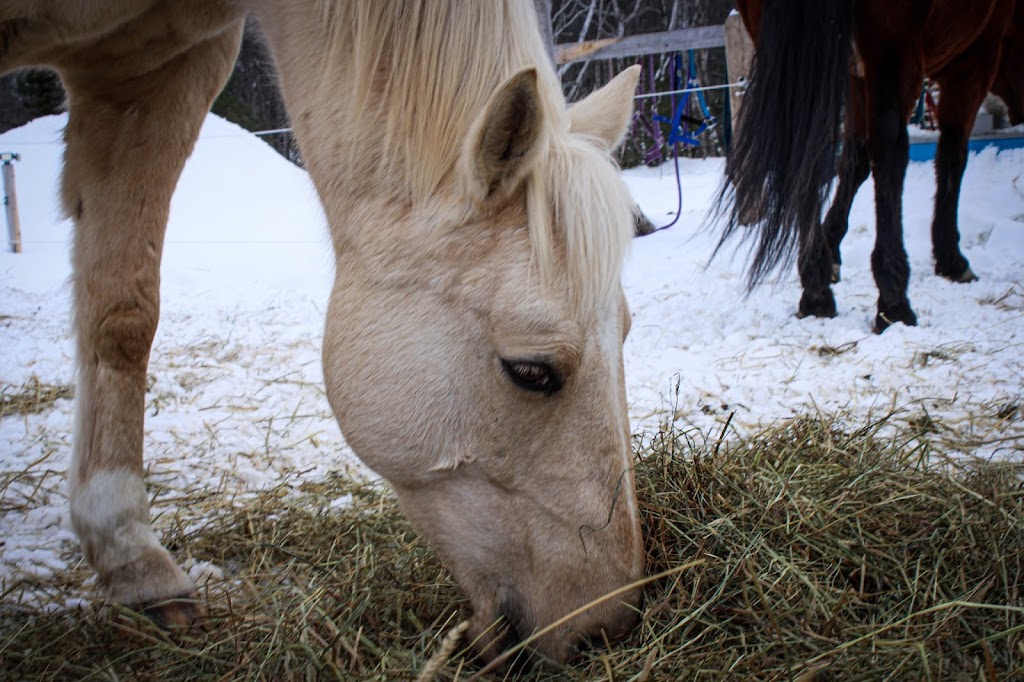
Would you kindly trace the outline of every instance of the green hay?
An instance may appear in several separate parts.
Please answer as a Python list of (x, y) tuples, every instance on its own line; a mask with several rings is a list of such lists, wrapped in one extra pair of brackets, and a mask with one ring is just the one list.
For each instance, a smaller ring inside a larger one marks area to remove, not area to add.
[[(828, 419), (797, 419), (736, 443), (720, 443), (699, 433), (672, 430), (636, 440), (638, 483), (650, 576), (698, 559), (695, 567), (646, 585), (643, 623), (624, 643), (587, 652), (569, 666), (549, 665), (520, 674), (534, 680), (836, 679), (1024, 679), (1024, 464), (942, 460), (911, 432), (881, 438), (878, 423), (854, 431)], [(441, 565), (400, 512), (386, 490), (337, 478), (296, 491), (280, 488), (233, 507), (222, 505), (202, 527), (165, 538), (175, 556), (200, 556), (224, 568), (229, 577), (203, 588), (211, 611), (204, 630), (167, 635), (127, 611), (98, 608), (49, 614), (0, 602), (0, 677), (15, 679), (173, 679), (210, 680), (415, 679), (448, 631), (469, 615), (469, 607)], [(436, 675), (441, 680), (468, 679), (476, 669), (465, 650), (458, 647)], [(86, 573), (83, 568), (52, 590), (59, 604)], [(211, 517), (183, 504), (190, 519)], [(350, 493), (349, 507), (333, 508), (332, 503)]]

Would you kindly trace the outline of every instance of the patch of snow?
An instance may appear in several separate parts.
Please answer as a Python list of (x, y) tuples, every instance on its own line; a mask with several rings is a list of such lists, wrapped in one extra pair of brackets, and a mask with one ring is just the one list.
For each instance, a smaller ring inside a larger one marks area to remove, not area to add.
[[(855, 199), (848, 236), (843, 245), (843, 281), (834, 287), (840, 314), (834, 320), (795, 319), (800, 284), (792, 270), (750, 295), (744, 294), (743, 251), (728, 250), (709, 263), (716, 236), (702, 225), (721, 176), (722, 159), (680, 160), (685, 205), (675, 227), (635, 241), (623, 279), (635, 321), (625, 351), (628, 402), (634, 431), (651, 430), (670, 419), (716, 433), (732, 414), (731, 428), (743, 434), (806, 412), (843, 413), (855, 424), (896, 412), (895, 420), (938, 418), (947, 430), (935, 435), (971, 456), (1024, 458), (1024, 280), (1024, 150), (987, 150), (971, 156), (964, 179), (959, 217), (964, 252), (981, 281), (967, 285), (948, 282), (933, 275), (929, 237), (935, 174), (931, 164), (911, 163), (904, 198), (905, 233), (911, 264), (910, 296), (921, 326), (895, 326), (879, 337), (870, 332), (877, 293), (869, 267), (874, 238), (873, 189), (868, 181)], [(343, 440), (325, 399), (320, 368), (320, 342), (333, 265), (321, 212), (307, 175), (238, 127), (210, 115), (173, 199), (162, 268), (162, 315), (150, 362), (145, 451), (155, 530), (198, 523), (178, 501), (202, 491), (231, 503), (284, 482), (292, 487), (333, 474), (369, 476)], [(74, 383), (68, 253), (71, 225), (60, 219), (57, 196), (63, 117), (49, 117), (0, 136), (0, 147), (23, 155), (16, 168), (25, 254), (0, 254), (0, 384), (18, 386), (34, 378), (48, 384)], [(61, 400), (45, 413), (0, 419), (0, 470), (10, 482), (0, 493), (0, 592), (17, 585), (11, 599), (28, 599), (57, 574), (82, 560), (67, 517), (66, 470), (70, 459), (74, 401)], [(670, 166), (629, 170), (622, 174), (638, 202), (656, 225), (670, 221), (676, 206), (675, 178)], [(197, 561), (189, 570), (222, 576), (220, 568)], [(348, 496), (330, 502), (333, 509), (351, 504)]]

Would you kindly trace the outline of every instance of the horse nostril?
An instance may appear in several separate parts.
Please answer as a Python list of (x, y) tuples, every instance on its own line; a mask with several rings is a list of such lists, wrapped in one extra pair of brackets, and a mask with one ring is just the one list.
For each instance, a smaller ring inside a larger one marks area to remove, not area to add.
[(507, 597), (500, 602), (499, 613), (504, 620), (504, 625), (507, 630), (506, 639), (511, 640), (512, 644), (509, 646), (517, 644), (522, 641), (524, 637), (522, 629), (522, 624), (524, 620), (524, 612), (518, 600)]
[(592, 646), (601, 647), (606, 643), (613, 644), (627, 637), (639, 624), (642, 612), (643, 596), (641, 594), (618, 603), (616, 612), (608, 621), (595, 627), (584, 637)]
[(640, 623), (643, 605), (643, 598), (641, 597), (635, 607), (631, 605), (626, 607), (626, 614), (621, 625), (621, 629), (615, 639), (622, 639), (629, 635)]

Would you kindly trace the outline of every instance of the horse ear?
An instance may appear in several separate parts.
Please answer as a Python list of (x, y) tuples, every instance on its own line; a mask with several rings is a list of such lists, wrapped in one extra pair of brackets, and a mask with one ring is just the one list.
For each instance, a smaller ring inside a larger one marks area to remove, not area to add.
[(599, 141), (609, 151), (617, 147), (627, 132), (633, 109), (633, 97), (641, 70), (640, 65), (634, 65), (616, 76), (606, 85), (572, 106), (569, 111), (571, 131), (589, 136)]
[(496, 89), (489, 99), (482, 113), (474, 123), (463, 149), (463, 172), (469, 182), (471, 194), (479, 201), (491, 203), (509, 195), (522, 181), (543, 147), (544, 122), (536, 68), (530, 67), (516, 73)]

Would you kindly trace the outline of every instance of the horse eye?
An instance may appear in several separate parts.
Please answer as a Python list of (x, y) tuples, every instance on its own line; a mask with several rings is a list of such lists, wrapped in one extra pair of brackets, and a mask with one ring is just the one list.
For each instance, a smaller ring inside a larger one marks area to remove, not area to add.
[(554, 369), (546, 363), (502, 360), (503, 369), (511, 380), (519, 387), (530, 391), (543, 393), (547, 395), (551, 395), (561, 389), (564, 382)]

